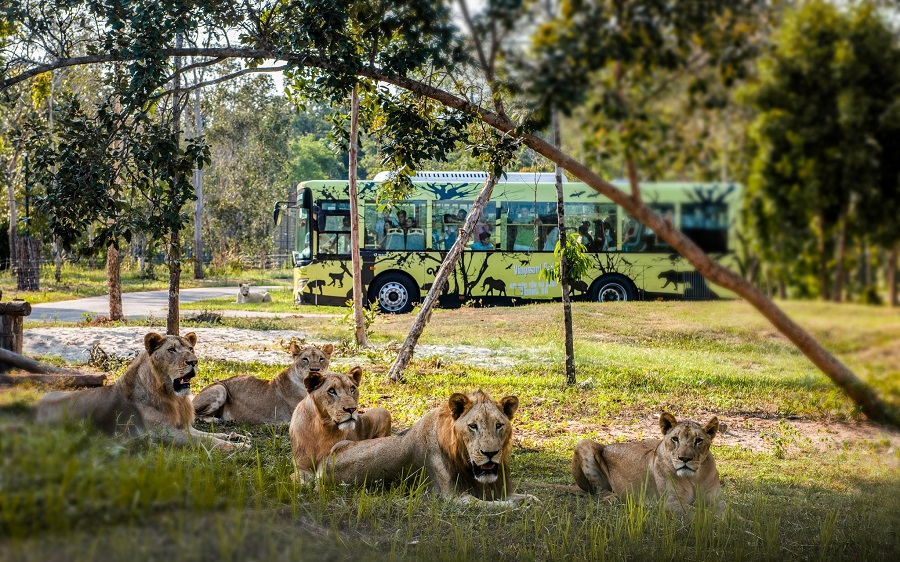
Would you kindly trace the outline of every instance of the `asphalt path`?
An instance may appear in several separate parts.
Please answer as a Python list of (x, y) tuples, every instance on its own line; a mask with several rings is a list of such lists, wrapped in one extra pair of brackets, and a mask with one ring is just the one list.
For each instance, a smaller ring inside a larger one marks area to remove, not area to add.
[[(107, 316), (109, 312), (109, 296), (106, 295), (86, 298), (48, 303), (32, 304), (32, 314), (25, 319), (31, 321), (50, 321), (78, 322), (85, 319), (86, 315), (97, 316)], [(122, 293), (123, 315), (129, 319), (153, 317), (165, 320), (168, 310), (168, 290)], [(230, 287), (184, 288), (180, 290), (179, 301), (185, 303), (206, 299), (230, 296), (236, 299), (238, 288), (231, 286)], [(236, 316), (257, 317), (289, 316), (281, 312), (281, 314), (251, 311), (234, 311)], [(268, 290), (280, 287), (253, 287), (253, 291)], [(196, 314), (196, 311), (182, 311), (182, 314)]]

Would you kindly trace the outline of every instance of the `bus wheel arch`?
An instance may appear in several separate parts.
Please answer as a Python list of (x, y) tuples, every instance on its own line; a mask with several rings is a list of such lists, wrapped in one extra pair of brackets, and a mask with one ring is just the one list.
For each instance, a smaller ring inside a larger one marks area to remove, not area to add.
[(592, 283), (588, 295), (590, 302), (622, 302), (636, 300), (638, 292), (636, 286), (632, 280), (626, 276), (616, 273), (602, 275)]
[(412, 311), (414, 304), (420, 301), (420, 291), (414, 279), (406, 273), (398, 271), (388, 271), (377, 276), (370, 285), (368, 293), (369, 301), (373, 303), (377, 302), (382, 313), (391, 314), (402, 314)]

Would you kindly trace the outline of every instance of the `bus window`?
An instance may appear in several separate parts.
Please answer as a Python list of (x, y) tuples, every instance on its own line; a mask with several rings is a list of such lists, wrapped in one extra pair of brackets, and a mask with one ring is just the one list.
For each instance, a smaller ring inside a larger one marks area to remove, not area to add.
[(615, 232), (617, 208), (615, 204), (565, 203), (565, 210), (567, 230), (578, 234), (579, 240), (586, 247), (588, 252), (614, 251), (616, 247), (616, 237)]
[[(455, 242), (460, 232), (472, 207), (472, 203), (455, 201), (453, 202), (435, 202), (433, 208), (432, 235), (432, 248), (438, 250), (449, 250)], [(483, 234), (489, 234), (484, 244), (494, 244), (498, 242), (496, 231), (497, 216), (496, 203), (492, 201), (485, 206), (473, 232), (466, 244), (466, 249), (484, 249), (479, 247), (472, 248), (472, 244), (477, 244), (481, 239)]]
[(558, 235), (556, 208), (556, 203), (540, 202), (542, 203), (509, 203), (507, 207), (507, 236), (506, 249), (510, 251), (534, 251), (545, 250), (550, 247), (555, 245)]
[(728, 252), (728, 212), (727, 205), (723, 203), (692, 203), (682, 205), (681, 224), (681, 230), (705, 252)]
[(292, 254), (294, 267), (298, 267), (302, 265), (306, 265), (312, 256), (310, 238), (311, 237), (309, 219), (307, 209), (303, 208), (298, 208), (297, 224), (295, 244), (295, 248)]
[(426, 249), (424, 224), (426, 215), (426, 202), (411, 202), (378, 209), (378, 205), (371, 201), (364, 204), (364, 213), (366, 229), (365, 244), (366, 249), (380, 249), (396, 251), (408, 250), (419, 251)]
[[(622, 251), (629, 252), (671, 252), (672, 250), (668, 243), (658, 237), (654, 231), (626, 213), (623, 229), (622, 244)], [(658, 214), (672, 221), (674, 216), (674, 205), (668, 204), (652, 204), (648, 206)]]
[(350, 254), (350, 222), (349, 201), (325, 201), (320, 203), (319, 212), (317, 219), (318, 229), (318, 252), (322, 254)]

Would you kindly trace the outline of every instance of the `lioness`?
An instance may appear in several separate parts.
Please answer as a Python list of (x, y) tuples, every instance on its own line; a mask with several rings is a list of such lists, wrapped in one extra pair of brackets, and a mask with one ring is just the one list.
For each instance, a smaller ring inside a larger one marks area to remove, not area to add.
[(481, 390), (469, 394), (454, 393), (444, 404), (428, 412), (408, 430), (396, 436), (351, 443), (339, 443), (333, 448), (333, 453), (319, 470), (319, 474), (343, 482), (360, 482), (395, 478), (403, 472), (424, 467), (432, 490), (450, 500), (465, 504), (477, 502), (498, 506), (511, 506), (536, 497), (512, 493), (513, 485), (509, 472), (512, 431), (511, 421), (518, 407), (518, 397), (508, 396), (497, 403)]
[(710, 451), (710, 444), (721, 426), (715, 416), (703, 427), (692, 421), (678, 422), (670, 413), (661, 413), (659, 423), (664, 439), (649, 439), (638, 442), (601, 445), (587, 438), (576, 445), (571, 468), (575, 480), (579, 487), (590, 493), (611, 493), (617, 495), (640, 492), (645, 483), (647, 498), (665, 496), (667, 508), (682, 514), (700, 498), (716, 507), (720, 516), (726, 507), (721, 497), (721, 488), (715, 461)]
[(250, 292), (250, 285), (241, 283), (239, 286), (239, 291), (236, 302), (240, 304), (245, 303), (254, 303), (271, 302), (271, 297), (267, 291), (260, 293), (254, 293)]
[(213, 447), (229, 450), (244, 444), (229, 442), (230, 435), (203, 432), (193, 428), (194, 411), (190, 399), (190, 379), (196, 375), (197, 358), (193, 351), (198, 337), (192, 332), (182, 337), (149, 333), (144, 337), (145, 350), (130, 365), (123, 376), (110, 386), (71, 392), (52, 392), (45, 396), (36, 406), (36, 420), (40, 422), (56, 422), (68, 419), (89, 419), (99, 429), (112, 433), (120, 429), (131, 435), (147, 433), (164, 441), (177, 444), (186, 444), (196, 440)]
[(296, 342), (291, 342), (289, 350), (294, 358), (293, 364), (271, 380), (265, 380), (245, 375), (218, 381), (201, 390), (193, 399), (193, 405), (196, 416), (260, 424), (269, 423), (288, 423), (297, 404), (308, 394), (303, 381), (309, 373), (326, 370), (335, 347), (331, 344), (326, 344), (320, 348), (312, 345), (301, 348)]
[(358, 388), (364, 372), (357, 365), (347, 374), (332, 372), (310, 372), (304, 381), (308, 394), (297, 406), (292, 415), (289, 430), (293, 458), (296, 469), (294, 479), (309, 480), (314, 478), (316, 470), (335, 444), (342, 441), (356, 441), (389, 436), (391, 432), (391, 417), (388, 411), (382, 408), (375, 408), (363, 414), (358, 411)]

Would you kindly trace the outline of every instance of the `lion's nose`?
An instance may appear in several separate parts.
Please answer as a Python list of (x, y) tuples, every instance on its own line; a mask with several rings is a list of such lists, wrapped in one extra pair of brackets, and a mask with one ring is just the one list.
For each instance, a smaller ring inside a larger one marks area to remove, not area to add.
[(187, 364), (196, 367), (198, 364), (198, 360), (196, 359), (192, 360), (190, 360), (186, 361)]
[(352, 414), (358, 409), (355, 407), (344, 407), (343, 409), (346, 413), (351, 414)]
[(681, 457), (678, 457), (681, 461), (685, 463), (686, 463), (693, 459), (690, 457), (685, 457), (679, 456)]
[(490, 460), (491, 459), (500, 451), (481, 451), (482, 454)]

